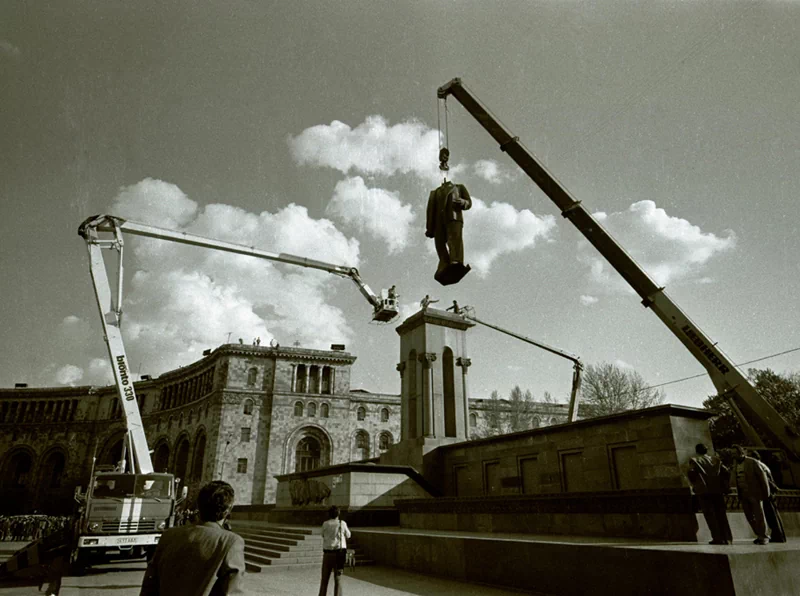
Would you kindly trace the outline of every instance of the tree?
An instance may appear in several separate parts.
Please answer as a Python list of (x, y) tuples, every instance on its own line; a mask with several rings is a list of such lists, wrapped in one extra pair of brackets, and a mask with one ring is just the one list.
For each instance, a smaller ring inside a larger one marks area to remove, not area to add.
[(666, 395), (661, 390), (649, 388), (640, 374), (635, 371), (623, 369), (613, 364), (607, 363), (603, 363), (596, 365), (590, 365), (586, 367), (582, 381), (582, 394), (579, 411), (582, 418), (589, 418), (645, 408), (663, 403)]
[(512, 389), (508, 399), (501, 399), (496, 390), (491, 393), (490, 399), (486, 401), (483, 409), (486, 424), (482, 430), (476, 430), (471, 433), (472, 438), (482, 438), (532, 429), (536, 406), (530, 390), (523, 391), (518, 385)]
[[(760, 396), (773, 406), (784, 419), (796, 428), (800, 427), (800, 373), (794, 373), (781, 375), (769, 369), (749, 369), (747, 374)], [(710, 429), (715, 449), (729, 448), (736, 444), (744, 444), (749, 443), (736, 417), (727, 400), (718, 394), (708, 397), (703, 403), (704, 408), (717, 412), (719, 414), (710, 420)], [(765, 442), (770, 443), (769, 437), (764, 436)], [(758, 429), (758, 424), (754, 421), (750, 422)]]

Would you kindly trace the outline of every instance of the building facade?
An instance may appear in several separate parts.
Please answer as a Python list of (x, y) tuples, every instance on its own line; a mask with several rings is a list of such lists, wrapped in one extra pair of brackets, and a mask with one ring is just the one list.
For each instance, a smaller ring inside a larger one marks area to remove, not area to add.
[[(350, 389), (350, 370), (357, 357), (345, 351), (225, 344), (205, 355), (200, 361), (134, 384), (155, 471), (172, 471), (194, 495), (201, 485), (213, 479), (224, 479), (235, 487), (239, 504), (274, 503), (277, 483), (275, 475), (377, 457), (401, 438), (401, 396)], [(125, 430), (115, 386), (0, 389), (0, 514), (40, 511), (51, 513), (70, 511), (75, 487), (88, 485), (93, 463), (114, 465), (120, 460)], [(542, 405), (542, 426), (566, 420), (566, 406)], [(471, 401), (468, 423), (472, 429), (485, 424), (485, 407), (479, 399)]]

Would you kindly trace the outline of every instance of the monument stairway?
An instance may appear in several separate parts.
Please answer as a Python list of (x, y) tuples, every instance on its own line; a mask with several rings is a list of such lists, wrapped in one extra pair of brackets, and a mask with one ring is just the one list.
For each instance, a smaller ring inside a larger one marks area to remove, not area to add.
[[(241, 520), (231, 520), (232, 530), (245, 539), (245, 558), (247, 572), (261, 572), (264, 567), (273, 566), (322, 566), (322, 546), (321, 527), (278, 525), (265, 522)], [(356, 551), (356, 566), (375, 564), (372, 560), (368, 559), (355, 541), (351, 538), (348, 542), (348, 547)]]

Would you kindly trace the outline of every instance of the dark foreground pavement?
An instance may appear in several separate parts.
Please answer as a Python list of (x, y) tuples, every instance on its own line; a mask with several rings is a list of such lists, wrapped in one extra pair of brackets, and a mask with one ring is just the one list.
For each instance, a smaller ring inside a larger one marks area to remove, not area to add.
[[(486, 586), (463, 583), (381, 566), (359, 567), (345, 576), (347, 596), (395, 596), (410, 595), (427, 596), (431, 595), (454, 596), (488, 596), (519, 595), (520, 592)], [(138, 596), (146, 563), (137, 561), (99, 566), (88, 571), (86, 575), (78, 577), (64, 577), (59, 596)], [(247, 574), (244, 584), (250, 594), (280, 596), (308, 596), (318, 594), (320, 569), (316, 567), (286, 567), (269, 569), (261, 573)], [(0, 582), (0, 596), (32, 596), (46, 593), (38, 590), (38, 581), (31, 580), (27, 582)], [(329, 594), (333, 594), (333, 581), (329, 586)]]

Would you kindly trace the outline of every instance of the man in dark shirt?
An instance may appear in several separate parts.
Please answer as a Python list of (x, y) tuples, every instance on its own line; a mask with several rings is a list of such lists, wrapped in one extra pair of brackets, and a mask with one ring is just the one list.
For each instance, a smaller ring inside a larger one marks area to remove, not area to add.
[(730, 472), (727, 467), (723, 465), (719, 457), (708, 455), (706, 446), (701, 443), (696, 445), (696, 451), (697, 457), (691, 458), (687, 475), (697, 498), (712, 536), (711, 544), (727, 545), (732, 544), (732, 534), (727, 517), (726, 511), (725, 494), (729, 491), (730, 477)]

